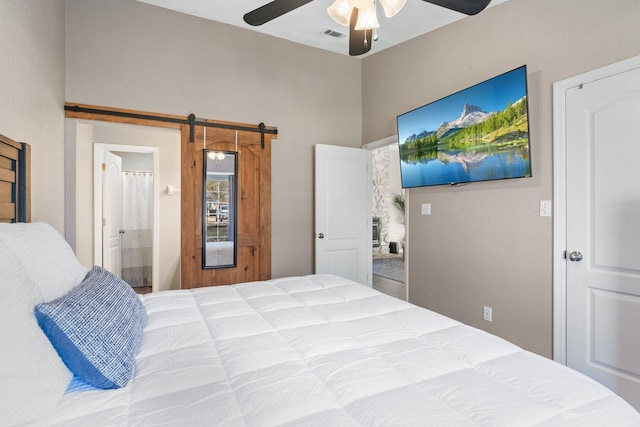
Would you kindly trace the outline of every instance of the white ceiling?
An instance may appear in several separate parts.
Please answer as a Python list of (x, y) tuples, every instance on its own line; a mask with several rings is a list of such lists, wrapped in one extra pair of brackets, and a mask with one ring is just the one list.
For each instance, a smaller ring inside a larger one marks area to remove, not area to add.
[[(271, 0), (137, 0), (142, 2), (259, 32), (326, 50), (348, 55), (348, 28), (335, 23), (327, 14), (326, 10), (334, 0), (316, 0), (256, 28), (243, 22), (244, 14), (269, 2)], [(374, 43), (369, 55), (403, 42), (465, 17), (466, 15), (456, 12), (419, 0), (408, 0), (403, 9), (394, 18), (386, 18), (380, 6), (378, 6), (378, 18), (380, 25), (378, 32), (379, 39)], [(327, 28), (344, 34), (346, 36), (337, 38), (324, 34)], [(508, 0), (492, 0), (489, 7), (502, 3)]]

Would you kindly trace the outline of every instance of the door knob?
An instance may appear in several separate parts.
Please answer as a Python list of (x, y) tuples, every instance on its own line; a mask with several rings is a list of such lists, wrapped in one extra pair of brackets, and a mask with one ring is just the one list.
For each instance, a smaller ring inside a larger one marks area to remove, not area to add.
[(324, 234), (323, 233), (319, 233), (318, 236), (319, 239), (323, 239), (324, 238)]
[(119, 234), (125, 234), (126, 231), (124, 229), (120, 229), (119, 232)]
[(574, 262), (578, 262), (583, 260), (583, 255), (581, 252), (577, 251), (574, 251), (570, 253), (569, 256), (570, 261)]

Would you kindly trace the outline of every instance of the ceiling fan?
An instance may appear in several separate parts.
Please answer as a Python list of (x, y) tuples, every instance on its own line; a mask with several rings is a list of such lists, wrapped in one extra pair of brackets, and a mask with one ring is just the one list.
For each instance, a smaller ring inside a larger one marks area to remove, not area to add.
[[(361, 55), (368, 52), (371, 48), (374, 29), (379, 26), (375, 14), (375, 0), (337, 0), (328, 9), (329, 15), (340, 24), (349, 26), (349, 55), (354, 56)], [(245, 14), (243, 18), (246, 23), (253, 26), (259, 26), (311, 2), (312, 0), (274, 0)], [(423, 0), (423, 1), (468, 15), (474, 15), (485, 9), (492, 0)], [(380, 0), (384, 8), (387, 18), (396, 14), (404, 5), (407, 0)]]

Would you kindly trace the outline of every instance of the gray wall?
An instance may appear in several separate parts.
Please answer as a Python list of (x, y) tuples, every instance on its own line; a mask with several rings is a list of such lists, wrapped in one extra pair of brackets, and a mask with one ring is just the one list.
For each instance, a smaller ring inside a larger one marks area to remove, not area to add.
[[(640, 54), (640, 2), (633, 0), (512, 0), (363, 60), (363, 132), (365, 142), (379, 139), (396, 133), (395, 116), (523, 64), (528, 65), (531, 137), (532, 178), (499, 182), (478, 183), (459, 187), (433, 187), (409, 190), (409, 298), (412, 302), (489, 331), (545, 356), (552, 355), (552, 218), (539, 217), (539, 200), (552, 200), (552, 82)], [(482, 321), (482, 305), (493, 306), (493, 323)], [(432, 216), (420, 216), (420, 204), (432, 203)]]
[(272, 250), (273, 254), (272, 271), (275, 277), (313, 272), (313, 145), (319, 143), (360, 147), (362, 138), (361, 81), (361, 60), (304, 46), (242, 29), (173, 12), (131, 0), (67, 0), (67, 101), (181, 115), (193, 113), (202, 118), (278, 126), (278, 140), (273, 143), (272, 166)]
[(2, 0), (0, 4), (0, 51), (3, 55), (0, 70), (0, 133), (19, 142), (28, 142), (32, 147), (32, 219), (46, 221), (63, 233), (65, 224), (64, 211), (64, 116), (63, 107), (65, 100), (65, 41), (64, 27), (65, 17), (63, 0)]

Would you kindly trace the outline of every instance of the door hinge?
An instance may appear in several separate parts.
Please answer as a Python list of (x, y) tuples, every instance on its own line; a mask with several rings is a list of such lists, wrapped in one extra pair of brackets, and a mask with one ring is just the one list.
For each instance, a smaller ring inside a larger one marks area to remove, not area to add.
[(102, 163), (101, 167), (102, 165), (102, 170), (105, 171), (106, 169), (106, 165), (107, 164), (103, 163)]
[(567, 253), (566, 249), (563, 253), (563, 258), (566, 259), (567, 259)]

